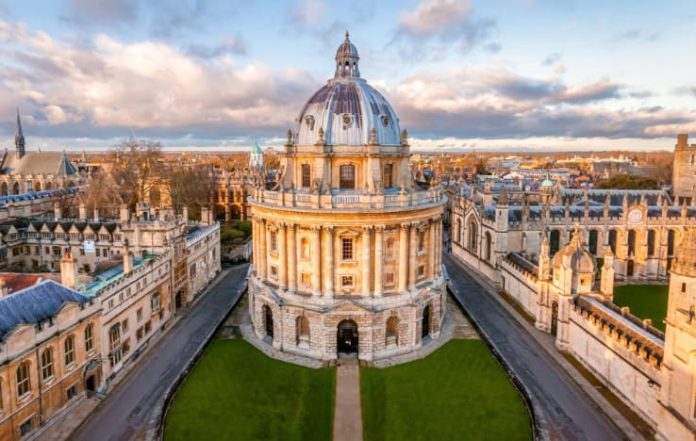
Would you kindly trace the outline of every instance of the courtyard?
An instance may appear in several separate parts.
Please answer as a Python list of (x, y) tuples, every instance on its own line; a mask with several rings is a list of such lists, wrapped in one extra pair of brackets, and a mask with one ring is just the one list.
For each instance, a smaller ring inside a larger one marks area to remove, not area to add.
[(168, 411), (164, 434), (165, 441), (197, 440), (330, 440), (332, 435), (335, 369), (312, 369), (278, 361), (268, 357), (243, 340), (216, 339), (210, 344), (200, 360), (174, 398)]
[(453, 339), (427, 358), (388, 368), (361, 368), (362, 413), (365, 441), (413, 440), (532, 440), (530, 417), (523, 400), (503, 370), (493, 357), (482, 340)]
[(621, 286), (616, 286), (614, 290), (614, 303), (618, 306), (628, 306), (632, 314), (642, 319), (651, 319), (654, 327), (664, 332), (665, 328), (664, 320), (666, 316), (668, 297), (668, 285), (625, 285)]

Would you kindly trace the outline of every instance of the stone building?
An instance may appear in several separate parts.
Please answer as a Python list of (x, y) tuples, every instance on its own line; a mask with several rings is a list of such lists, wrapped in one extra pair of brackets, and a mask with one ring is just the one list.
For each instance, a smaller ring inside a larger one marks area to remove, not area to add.
[(679, 134), (677, 140), (675, 147), (673, 165), (672, 191), (676, 198), (689, 198), (696, 199), (696, 144), (688, 145), (688, 134)]
[(444, 196), (438, 188), (430, 188), (414, 181), (409, 168), (410, 154), (406, 131), (400, 132), (398, 117), (386, 99), (360, 76), (358, 51), (347, 36), (336, 52), (336, 75), (312, 96), (302, 109), (280, 155), (280, 170), (273, 182), (261, 183), (250, 198), (253, 224), (254, 270), (249, 284), (251, 317), (256, 334), (278, 349), (324, 360), (336, 359), (339, 353), (357, 353), (361, 360), (371, 360), (411, 351), (438, 336), (445, 313), (445, 294), (440, 257)]
[(0, 155), (0, 196), (16, 195), (26, 193), (74, 187), (80, 185), (84, 180), (75, 167), (64, 152), (26, 152), (24, 136), (19, 113), (17, 115), (15, 141), (15, 152), (10, 152), (6, 150)]
[(0, 439), (11, 441), (22, 439), (42, 425), (68, 404), (86, 392), (96, 391), (102, 378), (101, 367), (101, 342), (99, 336), (100, 305), (82, 294), (49, 280), (45, 280), (0, 299)]

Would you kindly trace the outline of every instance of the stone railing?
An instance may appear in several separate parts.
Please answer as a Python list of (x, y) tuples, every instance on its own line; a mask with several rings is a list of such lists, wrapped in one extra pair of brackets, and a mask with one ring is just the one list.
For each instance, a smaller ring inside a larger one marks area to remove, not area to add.
[(337, 192), (333, 194), (318, 194), (290, 191), (255, 190), (252, 197), (253, 202), (264, 205), (293, 208), (316, 209), (358, 209), (362, 210), (377, 209), (395, 209), (417, 207), (445, 202), (445, 195), (441, 189), (436, 188), (422, 191), (379, 194), (364, 194), (353, 192)]

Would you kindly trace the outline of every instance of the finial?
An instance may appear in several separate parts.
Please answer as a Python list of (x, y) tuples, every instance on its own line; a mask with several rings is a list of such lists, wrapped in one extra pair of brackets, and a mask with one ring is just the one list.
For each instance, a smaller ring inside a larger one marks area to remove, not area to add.
[(346, 30), (345, 35), (345, 39), (348, 40), (349, 40), (349, 34), (348, 30)]

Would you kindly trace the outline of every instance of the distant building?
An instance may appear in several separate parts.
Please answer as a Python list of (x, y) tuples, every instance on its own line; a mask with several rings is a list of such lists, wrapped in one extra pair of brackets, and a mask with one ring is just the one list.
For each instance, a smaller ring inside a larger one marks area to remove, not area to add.
[(674, 196), (680, 198), (692, 198), (696, 197), (696, 144), (688, 145), (688, 134), (679, 134), (675, 148), (674, 154), (672, 186)]

